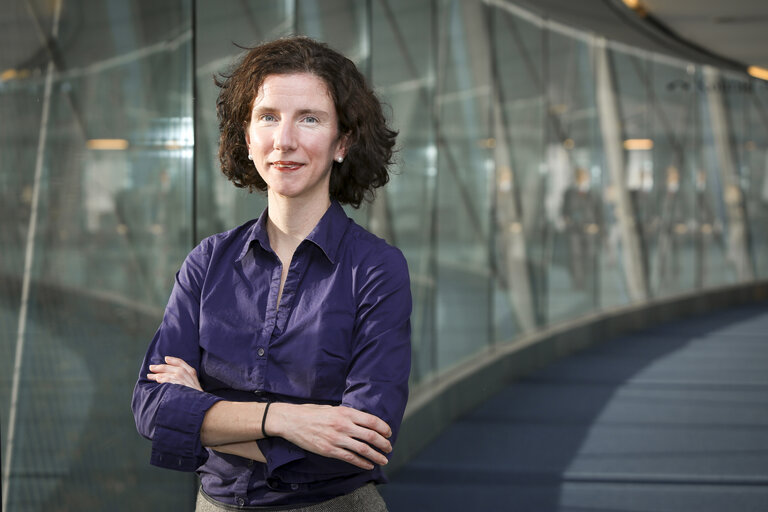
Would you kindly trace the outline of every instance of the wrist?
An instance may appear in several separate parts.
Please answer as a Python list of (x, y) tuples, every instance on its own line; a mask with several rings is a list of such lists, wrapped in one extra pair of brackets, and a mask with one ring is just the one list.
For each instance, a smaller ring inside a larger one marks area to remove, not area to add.
[(267, 433), (265, 427), (269, 409), (272, 404), (272, 402), (267, 402), (264, 408), (262, 417), (261, 426), (261, 430), (262, 438), (264, 438), (271, 437)]
[(283, 437), (283, 420), (285, 411), (285, 407), (290, 407), (290, 404), (288, 404), (277, 402), (273, 402), (264, 406), (265, 416), (263, 416), (262, 427), (261, 433), (267, 437)]

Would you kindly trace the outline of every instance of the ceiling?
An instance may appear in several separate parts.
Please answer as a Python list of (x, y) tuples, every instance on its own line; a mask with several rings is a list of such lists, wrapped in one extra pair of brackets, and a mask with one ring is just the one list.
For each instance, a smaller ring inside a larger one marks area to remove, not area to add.
[[(530, 10), (568, 25), (579, 27), (614, 40), (651, 51), (669, 54), (695, 62), (742, 70), (747, 66), (754, 65), (768, 68), (768, 0), (639, 0), (635, 2), (618, 0), (512, 0)], [(638, 3), (640, 7), (635, 10), (627, 7), (626, 3)]]
[(640, 0), (648, 13), (681, 38), (713, 53), (749, 66), (754, 65), (768, 68), (768, 1), (764, 0)]

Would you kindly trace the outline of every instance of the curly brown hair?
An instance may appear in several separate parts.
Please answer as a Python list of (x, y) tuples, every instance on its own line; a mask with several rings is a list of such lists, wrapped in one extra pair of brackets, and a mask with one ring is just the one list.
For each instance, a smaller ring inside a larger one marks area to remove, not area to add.
[(302, 35), (274, 40), (249, 49), (230, 74), (223, 74), (214, 81), (221, 90), (217, 102), (220, 135), (219, 156), (222, 172), (238, 187), (265, 191), (267, 186), (248, 157), (248, 150), (245, 138), (245, 128), (249, 122), (253, 102), (268, 75), (299, 73), (312, 73), (324, 81), (336, 108), (339, 133), (347, 136), (345, 160), (341, 163), (333, 161), (330, 182), (330, 197), (342, 203), (358, 208), (363, 200), (372, 200), (374, 190), (388, 182), (397, 132), (387, 126), (381, 104), (354, 63), (325, 44)]

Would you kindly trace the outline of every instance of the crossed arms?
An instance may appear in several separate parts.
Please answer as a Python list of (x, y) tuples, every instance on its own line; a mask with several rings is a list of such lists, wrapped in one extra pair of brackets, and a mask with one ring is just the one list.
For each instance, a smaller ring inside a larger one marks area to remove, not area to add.
[[(340, 460), (368, 470), (373, 469), (374, 464), (385, 465), (388, 461), (385, 455), (393, 450), (389, 439), (393, 431), (385, 422), (373, 415), (349, 407), (307, 404), (275, 403), (271, 404), (267, 417), (264, 421), (264, 430), (268, 435), (282, 438), (312, 453)], [(237, 455), (261, 462), (267, 462), (256, 441), (263, 438), (262, 423), (266, 404), (257, 402), (240, 402), (220, 401), (211, 406), (205, 414), (200, 432), (202, 445), (217, 451)], [(147, 379), (159, 383), (177, 384), (202, 391), (195, 369), (179, 358), (165, 357), (165, 364), (151, 365)]]

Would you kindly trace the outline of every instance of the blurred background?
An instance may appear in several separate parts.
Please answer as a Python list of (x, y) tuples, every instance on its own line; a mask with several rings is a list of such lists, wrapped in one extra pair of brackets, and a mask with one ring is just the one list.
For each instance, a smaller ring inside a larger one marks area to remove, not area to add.
[(642, 44), (573, 20), (549, 17), (540, 7), (504, 0), (275, 0), (218, 2), (198, 0), (10, 0), (0, 12), (0, 412), (2, 435), (3, 511), (80, 510), (192, 509), (197, 477), (150, 467), (150, 444), (136, 433), (129, 401), (143, 354), (160, 320), (177, 269), (187, 253), (203, 238), (260, 215), (266, 198), (235, 189), (218, 171), (214, 76), (229, 69), (244, 47), (289, 34), (306, 34), (326, 42), (355, 61), (375, 87), (399, 136), (396, 174), (373, 204), (349, 212), (358, 222), (402, 249), (409, 263), (414, 301), (412, 391), (416, 396), (475, 357), (561, 323), (621, 307), (768, 279), (768, 84), (726, 61)]

